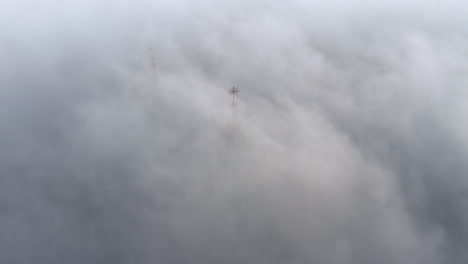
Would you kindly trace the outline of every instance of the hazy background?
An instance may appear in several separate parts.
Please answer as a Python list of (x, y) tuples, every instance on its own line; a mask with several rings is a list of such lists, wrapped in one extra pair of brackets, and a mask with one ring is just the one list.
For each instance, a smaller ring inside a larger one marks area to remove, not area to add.
[[(289, 0), (216, 1), (212, 0), (134, 1), (51, 1), (4, 0), (0, 4), (0, 263), (220, 263), (417, 264), (468, 263), (468, 92), (468, 2), (460, 0), (379, 0)], [(234, 85), (239, 88), (237, 120), (232, 119), (228, 89)], [(155, 70), (151, 70), (150, 45), (156, 62)]]

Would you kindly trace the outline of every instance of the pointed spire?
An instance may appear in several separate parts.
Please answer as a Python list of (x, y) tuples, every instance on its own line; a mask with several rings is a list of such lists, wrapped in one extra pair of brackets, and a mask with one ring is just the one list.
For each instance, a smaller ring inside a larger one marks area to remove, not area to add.
[(151, 43), (150, 43), (148, 47), (149, 54), (150, 58), (151, 76), (151, 77), (154, 83), (155, 80), (156, 70), (156, 64), (153, 52), (153, 49)]
[(233, 97), (233, 100), (238, 93), (239, 93), (239, 89), (238, 89), (233, 86), (229, 91), (230, 95), (231, 93)]
[(231, 105), (233, 118), (237, 117), (236, 116), (236, 109), (237, 105), (236, 101), (236, 97), (239, 92), (239, 89), (238, 89), (233, 86), (229, 91), (229, 95), (230, 93), (232, 96), (232, 100)]

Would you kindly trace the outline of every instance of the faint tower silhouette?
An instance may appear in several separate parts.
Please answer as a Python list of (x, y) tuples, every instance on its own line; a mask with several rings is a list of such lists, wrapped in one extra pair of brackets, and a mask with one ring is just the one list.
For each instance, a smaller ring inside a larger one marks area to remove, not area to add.
[(238, 89), (233, 86), (229, 91), (229, 92), (232, 96), (231, 109), (232, 107), (232, 116), (234, 120), (236, 118), (236, 114), (237, 102), (236, 103), (237, 94), (239, 93), (239, 89)]
[(151, 44), (149, 44), (148, 49), (150, 58), (151, 76), (152, 82), (155, 83), (156, 79), (156, 64), (154, 56), (153, 51)]

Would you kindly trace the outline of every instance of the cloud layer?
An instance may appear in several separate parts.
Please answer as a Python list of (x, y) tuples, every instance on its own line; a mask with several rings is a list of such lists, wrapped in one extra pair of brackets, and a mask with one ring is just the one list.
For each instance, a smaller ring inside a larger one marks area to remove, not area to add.
[[(379, 263), (466, 263), (468, 259), (468, 179), (468, 140), (466, 133), (468, 70), (467, 4), (462, 1), (375, 1), (353, 0), (313, 1), (188, 1), (128, 1), (34, 2), (26, 1), (6, 1), (0, 9), (0, 124), (0, 263), (325, 263), (348, 264)], [(234, 85), (240, 89), (236, 119), (231, 116), (229, 88)], [(153, 70), (148, 47), (151, 47), (156, 66)]]

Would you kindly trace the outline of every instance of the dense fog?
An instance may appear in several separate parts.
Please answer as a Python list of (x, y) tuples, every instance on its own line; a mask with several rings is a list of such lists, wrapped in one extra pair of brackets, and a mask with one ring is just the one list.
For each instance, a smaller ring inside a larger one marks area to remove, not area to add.
[[(239, 1), (189, 0), (53, 1), (3, 0), (0, 9), (0, 263), (91, 263), (284, 264), (459, 264), (468, 263), (468, 47), (468, 2), (460, 0), (341, 0)], [(234, 116), (228, 90), (233, 86), (240, 89)]]

